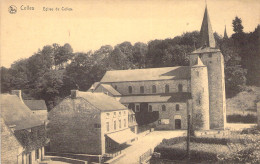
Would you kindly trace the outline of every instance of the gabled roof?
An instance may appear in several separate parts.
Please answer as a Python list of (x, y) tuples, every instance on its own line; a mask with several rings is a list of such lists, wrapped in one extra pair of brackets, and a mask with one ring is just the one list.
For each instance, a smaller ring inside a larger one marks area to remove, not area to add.
[(216, 46), (214, 37), (211, 24), (210, 21), (209, 15), (208, 13), (207, 6), (206, 6), (204, 14), (203, 22), (202, 23), (200, 33), (200, 47), (212, 47), (214, 48)]
[(206, 47), (204, 48), (205, 47), (201, 47), (197, 49), (190, 54), (194, 54), (209, 53), (219, 52), (221, 51), (217, 48)]
[(27, 129), (38, 126), (43, 125), (43, 123), (38, 117), (34, 115), (32, 111), (23, 103), (21, 101), (16, 95), (5, 94), (1, 94), (0, 98), (1, 110), (1, 116), (4, 120), (7, 126), (13, 126), (15, 130)]
[(190, 67), (188, 66), (179, 66), (177, 67), (173, 67), (153, 68), (141, 69), (125, 70), (121, 70), (107, 71), (103, 78), (102, 78), (101, 82), (105, 83), (106, 82), (116, 82), (135, 81), (141, 81), (158, 80), (162, 80), (181, 79), (190, 79)]
[(120, 96), (121, 94), (110, 85), (108, 84), (100, 84), (99, 87), (103, 87), (104, 88), (110, 93), (114, 96)]
[(32, 110), (47, 110), (47, 107), (44, 100), (23, 100), (26, 105)]
[(109, 96), (103, 93), (98, 93), (86, 92), (82, 92), (78, 91), (77, 93), (77, 97), (79, 97), (83, 98), (89, 102), (91, 104), (97, 108), (102, 111), (107, 111), (122, 110), (127, 109), (126, 107), (112, 97)]

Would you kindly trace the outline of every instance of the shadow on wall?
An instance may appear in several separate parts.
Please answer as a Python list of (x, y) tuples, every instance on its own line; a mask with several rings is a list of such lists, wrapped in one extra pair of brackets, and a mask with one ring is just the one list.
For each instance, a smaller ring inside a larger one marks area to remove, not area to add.
[(159, 113), (158, 111), (148, 112), (148, 103), (141, 103), (140, 106), (140, 112), (137, 112), (135, 113), (136, 121), (139, 126), (144, 125), (146, 125), (154, 122), (158, 120), (159, 118)]

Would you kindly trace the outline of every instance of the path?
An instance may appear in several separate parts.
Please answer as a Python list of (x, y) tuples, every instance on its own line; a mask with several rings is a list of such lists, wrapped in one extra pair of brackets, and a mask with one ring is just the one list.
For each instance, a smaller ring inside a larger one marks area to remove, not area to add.
[(115, 163), (117, 164), (134, 164), (138, 163), (139, 159), (140, 156), (147, 151), (152, 148), (153, 150), (164, 138), (167, 139), (172, 138), (180, 136), (184, 136), (183, 135), (186, 131), (182, 130), (184, 131), (154, 131), (149, 134), (146, 136), (141, 138), (137, 141), (133, 143), (133, 145), (129, 147), (121, 152), (127, 154)]

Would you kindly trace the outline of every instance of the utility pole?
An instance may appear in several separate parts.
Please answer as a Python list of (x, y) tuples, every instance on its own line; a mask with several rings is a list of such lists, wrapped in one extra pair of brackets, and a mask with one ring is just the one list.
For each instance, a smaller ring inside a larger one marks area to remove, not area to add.
[(190, 119), (191, 115), (189, 113), (188, 116), (188, 122), (187, 135), (187, 156), (189, 162), (190, 159)]

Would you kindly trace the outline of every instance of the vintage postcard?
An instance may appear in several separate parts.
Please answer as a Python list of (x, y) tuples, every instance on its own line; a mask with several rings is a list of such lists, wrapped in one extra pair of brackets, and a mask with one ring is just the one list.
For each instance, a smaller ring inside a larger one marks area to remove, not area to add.
[(185, 163), (260, 163), (260, 16), (260, 0), (160, 0), (62, 0), (2, 0), (0, 10), (0, 58), (1, 94), (0, 98), (1, 122), (1, 164), (29, 164), (84, 163), (128, 164), (147, 163), (156, 164)]

